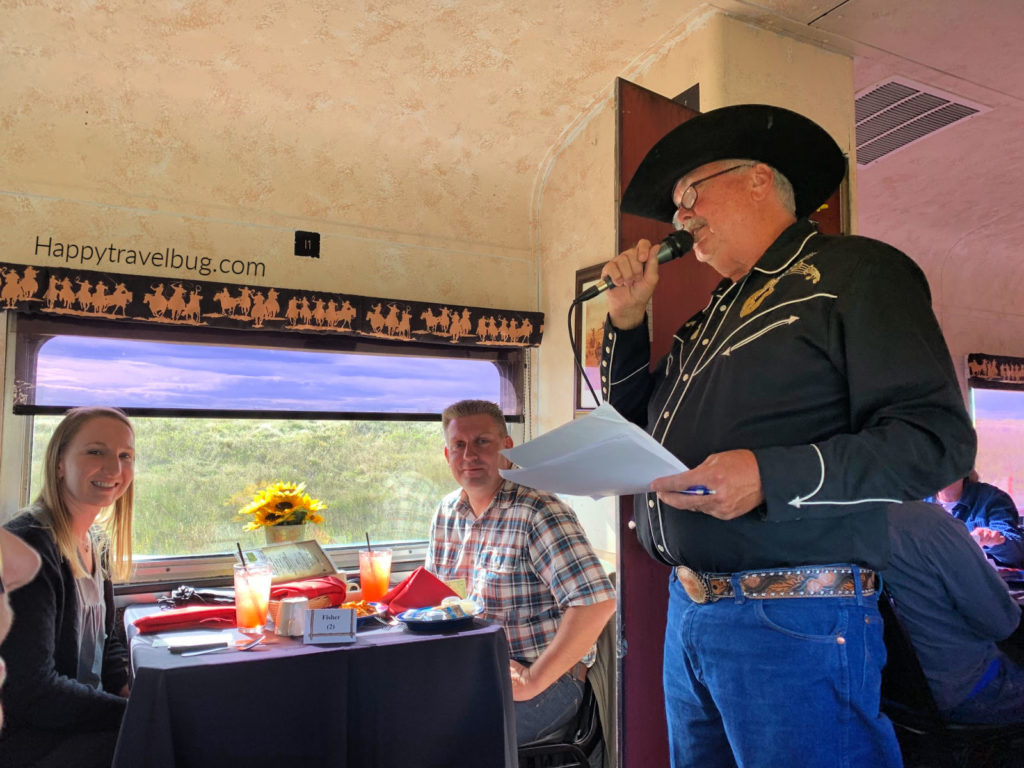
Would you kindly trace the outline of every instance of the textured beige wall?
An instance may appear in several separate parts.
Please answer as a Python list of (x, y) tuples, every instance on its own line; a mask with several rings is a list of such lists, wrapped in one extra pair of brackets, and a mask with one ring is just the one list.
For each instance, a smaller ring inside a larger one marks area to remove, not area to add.
[[(480, 79), (492, 77), (494, 62), (436, 55), (450, 46), (444, 32), (427, 46), (418, 24), (390, 22), (386, 14), (342, 6), (263, 2), (234, 4), (203, 0), (184, 5), (86, 4), (72, 12), (61, 0), (0, 4), (0, 260), (29, 264), (57, 263), (35, 249), (36, 240), (162, 252), (169, 248), (193, 257), (265, 264), (264, 276), (202, 275), (164, 267), (89, 262), (78, 266), (171, 278), (193, 278), (529, 310), (537, 309), (535, 259), (530, 247), (527, 192), (501, 189), (498, 164), (523, 162), (516, 155), (482, 170), (471, 160), (487, 146), (463, 145), (467, 123), (429, 123), (430, 115), (467, 96), (450, 86), (448, 66)], [(420, 56), (421, 82), (411, 84), (386, 50), (397, 43)], [(322, 233), (320, 261), (292, 256), (295, 229)], [(484, 104), (472, 114), (473, 130), (483, 133), (494, 117)], [(445, 10), (413, 3), (406, 11), (443, 17)], [(482, 200), (493, 216), (476, 216)], [(371, 63), (360, 50), (382, 52)]]
[[(706, 111), (724, 106), (745, 103), (768, 103), (788, 108), (810, 117), (828, 130), (845, 153), (855, 158), (855, 123), (853, 93), (853, 62), (848, 56), (832, 52), (715, 11), (705, 11), (690, 22), (688, 36), (668, 49), (659, 60), (650, 64), (635, 82), (656, 92), (672, 96), (699, 81), (701, 110)], [(851, 189), (851, 200), (855, 200), (855, 192)]]
[[(219, 210), (182, 204), (175, 209), (147, 210), (127, 205), (98, 202), (55, 183), (46, 195), (0, 191), (0, 261), (47, 266), (65, 266), (114, 272), (290, 288), (301, 288), (411, 300), (445, 302), (526, 310), (537, 309), (535, 261), (529, 250), (444, 238), (437, 238), (250, 211), (242, 207)], [(298, 229), (321, 233), (321, 258), (315, 259), (293, 256), (294, 231)], [(172, 253), (188, 257), (181, 268), (131, 262), (130, 249), (142, 254)], [(69, 254), (81, 254), (90, 245), (98, 255), (68, 259)], [(211, 273), (185, 269), (185, 264), (200, 267), (204, 258)], [(114, 262), (102, 251), (112, 246), (111, 251), (122, 251)], [(64, 256), (55, 257), (59, 245)]]
[[(1024, 293), (1024, 262), (1006, 259), (1005, 238), (1014, 233), (1003, 226), (990, 231), (981, 222), (958, 241), (949, 244), (948, 249), (935, 253), (924, 252), (920, 261), (924, 262), (932, 291), (933, 302), (945, 333), (962, 387), (966, 390), (966, 356), (971, 353), (985, 353), (1020, 357), (1024, 355), (1024, 303), (1020, 300)], [(1024, 231), (1018, 231), (1015, 237), (1024, 238)], [(910, 250), (916, 257), (920, 252)]]

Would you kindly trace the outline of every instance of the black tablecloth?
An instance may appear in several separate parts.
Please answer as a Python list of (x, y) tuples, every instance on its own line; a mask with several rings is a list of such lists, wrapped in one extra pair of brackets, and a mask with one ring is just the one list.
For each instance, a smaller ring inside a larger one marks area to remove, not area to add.
[(356, 644), (339, 646), (307, 646), (296, 640), (267, 635), (275, 643), (245, 652), (232, 651), (184, 658), (152, 643), (158, 635), (138, 635), (130, 621), (154, 608), (133, 605), (126, 613), (135, 677), (114, 762), (114, 768), (188, 768), (192, 766), (234, 766), (283, 768), (290, 765), (389, 768), (460, 766), (514, 768), (516, 761), (515, 731), (506, 637), (501, 627), (477, 623), (474, 628), (448, 635), (416, 635), (401, 627), (361, 630)]

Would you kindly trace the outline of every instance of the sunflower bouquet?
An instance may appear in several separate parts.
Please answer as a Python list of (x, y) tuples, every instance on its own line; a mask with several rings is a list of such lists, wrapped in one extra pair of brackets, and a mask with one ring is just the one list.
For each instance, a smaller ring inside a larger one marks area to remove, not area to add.
[(238, 511), (241, 516), (252, 516), (243, 529), (249, 531), (272, 526), (286, 526), (310, 523), (321, 524), (324, 518), (318, 513), (328, 507), (321, 500), (311, 498), (305, 491), (305, 483), (277, 482), (258, 492), (250, 503)]

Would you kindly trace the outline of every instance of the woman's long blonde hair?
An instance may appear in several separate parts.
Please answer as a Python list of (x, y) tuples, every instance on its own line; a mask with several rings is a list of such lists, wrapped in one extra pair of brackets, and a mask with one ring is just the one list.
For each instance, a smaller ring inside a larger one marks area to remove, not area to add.
[[(68, 444), (88, 421), (95, 418), (112, 418), (122, 422), (135, 432), (126, 414), (117, 408), (92, 406), (75, 408), (69, 411), (54, 431), (46, 450), (43, 487), (36, 502), (49, 510), (52, 521), (52, 532), (60, 552), (69, 563), (73, 574), (78, 578), (86, 575), (81, 565), (77, 546), (71, 526), (71, 514), (65, 502), (59, 471), (59, 465)], [(121, 496), (96, 519), (105, 528), (109, 541), (103, 543), (96, 559), (98, 565), (107, 559), (113, 577), (121, 582), (129, 578), (132, 564), (132, 529), (134, 486), (134, 478)]]

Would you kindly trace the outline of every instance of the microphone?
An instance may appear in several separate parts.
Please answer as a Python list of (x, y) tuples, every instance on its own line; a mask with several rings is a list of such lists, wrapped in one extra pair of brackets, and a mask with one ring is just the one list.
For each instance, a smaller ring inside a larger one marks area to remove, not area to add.
[[(693, 248), (693, 236), (685, 230), (680, 230), (671, 234), (663, 241), (657, 254), (657, 261), (660, 265), (684, 255)], [(577, 297), (576, 302), (583, 302), (594, 298), (606, 290), (616, 287), (613, 281), (607, 275), (603, 281), (585, 290)]]

